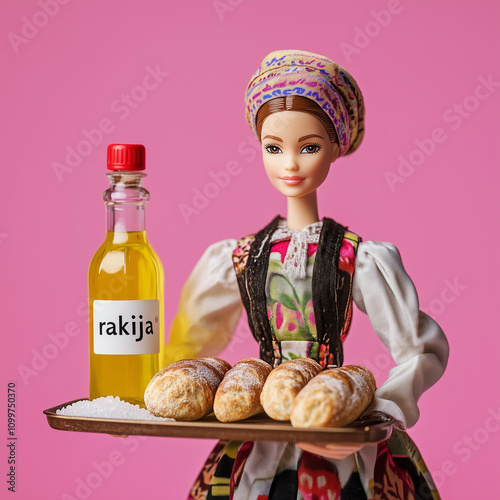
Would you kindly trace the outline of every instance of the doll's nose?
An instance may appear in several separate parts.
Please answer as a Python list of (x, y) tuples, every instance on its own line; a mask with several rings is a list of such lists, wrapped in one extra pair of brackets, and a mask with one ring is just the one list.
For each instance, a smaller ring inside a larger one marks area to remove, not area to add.
[(288, 171), (297, 171), (299, 168), (298, 162), (296, 160), (294, 156), (291, 156), (287, 158), (286, 165), (285, 169)]

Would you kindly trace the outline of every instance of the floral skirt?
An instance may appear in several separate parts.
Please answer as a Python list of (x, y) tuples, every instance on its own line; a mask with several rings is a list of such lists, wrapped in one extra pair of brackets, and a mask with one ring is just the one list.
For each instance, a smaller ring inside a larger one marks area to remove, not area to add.
[(332, 460), (300, 450), (292, 443), (250, 442), (218, 442), (190, 491), (189, 500), (416, 500), (440, 500), (439, 496), (429, 472), (416, 446), (405, 432), (394, 430), (389, 439), (373, 446), (372, 452), (366, 447), (359, 452), (343, 460)]

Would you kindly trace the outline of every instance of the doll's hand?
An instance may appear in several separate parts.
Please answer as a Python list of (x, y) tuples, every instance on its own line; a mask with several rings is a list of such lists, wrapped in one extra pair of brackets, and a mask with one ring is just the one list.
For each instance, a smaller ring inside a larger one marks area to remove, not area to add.
[(364, 445), (364, 443), (348, 444), (339, 444), (331, 443), (325, 444), (300, 442), (295, 444), (296, 446), (307, 452), (333, 459), (343, 459), (352, 454), (360, 450)]

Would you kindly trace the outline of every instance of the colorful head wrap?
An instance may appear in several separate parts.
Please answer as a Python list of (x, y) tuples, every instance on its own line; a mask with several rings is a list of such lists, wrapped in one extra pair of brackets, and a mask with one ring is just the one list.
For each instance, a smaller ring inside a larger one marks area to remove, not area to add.
[(345, 69), (326, 57), (305, 51), (294, 50), (272, 51), (263, 61), (260, 67), (252, 77), (247, 87), (246, 94), (246, 118), (253, 130), (257, 134), (255, 121), (258, 110), (266, 102), (277, 97), (284, 97), (290, 95), (303, 96), (316, 102), (332, 121), (338, 136), (340, 149), (340, 155), (350, 154), (360, 145), (364, 132), (364, 104), (361, 92), (357, 84), (353, 78)]

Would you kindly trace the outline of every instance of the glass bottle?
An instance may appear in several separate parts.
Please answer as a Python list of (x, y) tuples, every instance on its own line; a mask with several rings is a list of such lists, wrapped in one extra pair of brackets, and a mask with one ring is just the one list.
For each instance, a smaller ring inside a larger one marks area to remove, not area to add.
[(147, 240), (145, 226), (145, 210), (150, 193), (141, 186), (145, 173), (145, 149), (143, 145), (113, 144), (108, 147), (108, 179), (112, 185), (103, 194), (107, 215), (107, 232), (105, 240), (93, 257), (89, 270), (90, 388), (90, 399), (111, 395), (132, 403), (144, 406), (144, 390), (154, 374), (159, 371), (159, 352), (164, 343), (163, 295), (164, 277), (161, 261)]

